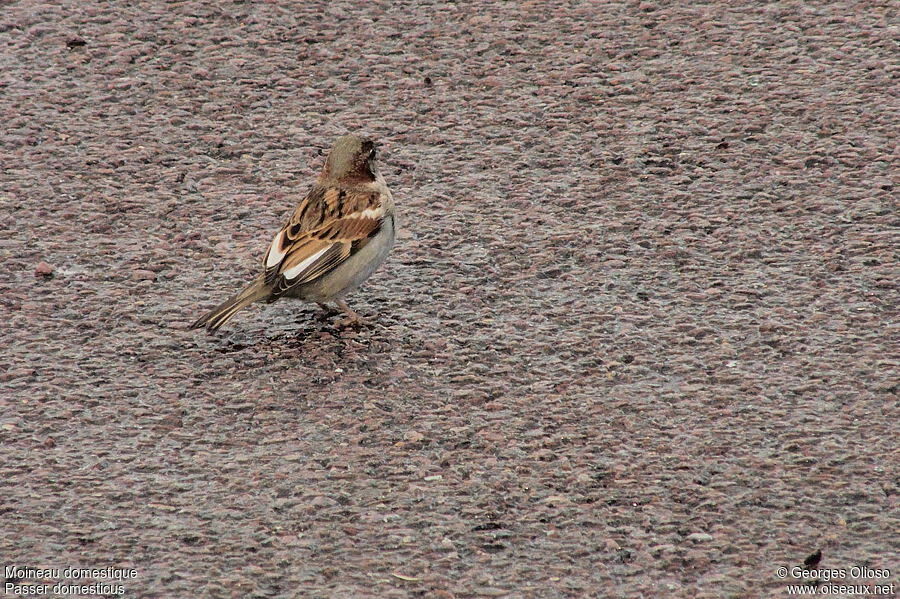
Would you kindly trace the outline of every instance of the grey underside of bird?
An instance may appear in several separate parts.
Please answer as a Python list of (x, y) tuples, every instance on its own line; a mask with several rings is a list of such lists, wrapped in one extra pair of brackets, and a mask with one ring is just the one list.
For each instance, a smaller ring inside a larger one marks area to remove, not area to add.
[(321, 304), (334, 303), (349, 316), (348, 321), (362, 321), (358, 314), (351, 310), (342, 299), (364, 282), (385, 260), (393, 245), (395, 234), (395, 216), (389, 215), (384, 221), (376, 234), (362, 243), (356, 244), (348, 257), (335, 267), (316, 279), (289, 287), (277, 294), (277, 283), (266, 283), (264, 275), (260, 275), (246, 288), (230, 298), (193, 323), (190, 328), (194, 329), (204, 327), (210, 331), (215, 331), (228, 322), (238, 311), (255, 302), (273, 302), (283, 297), (294, 298)]

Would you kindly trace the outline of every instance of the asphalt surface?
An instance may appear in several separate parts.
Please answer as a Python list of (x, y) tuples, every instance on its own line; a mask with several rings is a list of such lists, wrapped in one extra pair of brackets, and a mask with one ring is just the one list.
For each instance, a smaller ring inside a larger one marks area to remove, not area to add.
[[(136, 569), (118, 597), (294, 597), (782, 597), (800, 579), (789, 570), (804, 563), (847, 572), (833, 584), (900, 584), (898, 490), (898, 336), (897, 4), (893, 2), (481, 2), (477, 3), (0, 2), (0, 257), (0, 555), (4, 566)], [(398, 203), (400, 233), (392, 257), (348, 302), (376, 324), (349, 330), (299, 301), (248, 308), (217, 336), (187, 329), (188, 324), (252, 278), (273, 233), (307, 189), (333, 139), (350, 131), (372, 135), (382, 143), (382, 169)], [(64, 577), (6, 575), (6, 584), (60, 583)], [(110, 583), (109, 572), (80, 581)]]

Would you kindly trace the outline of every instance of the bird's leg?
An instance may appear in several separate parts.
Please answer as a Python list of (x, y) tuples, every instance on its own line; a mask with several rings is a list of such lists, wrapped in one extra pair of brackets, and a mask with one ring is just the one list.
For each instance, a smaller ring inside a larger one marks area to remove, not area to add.
[(341, 320), (337, 323), (339, 327), (365, 325), (372, 324), (369, 320), (361, 316), (349, 307), (345, 301), (341, 300), (336, 300), (335, 302), (340, 309), (347, 315), (347, 318)]

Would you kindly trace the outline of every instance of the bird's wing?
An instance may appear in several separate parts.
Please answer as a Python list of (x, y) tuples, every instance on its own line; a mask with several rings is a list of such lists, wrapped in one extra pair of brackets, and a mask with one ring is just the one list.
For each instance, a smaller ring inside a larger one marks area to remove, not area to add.
[(265, 283), (273, 286), (273, 295), (280, 295), (286, 290), (296, 285), (312, 281), (333, 269), (352, 254), (355, 244), (376, 234), (381, 227), (386, 208), (383, 195), (377, 191), (345, 189), (316, 185), (297, 207), (288, 222), (275, 236), (264, 258), (265, 271), (264, 276)]

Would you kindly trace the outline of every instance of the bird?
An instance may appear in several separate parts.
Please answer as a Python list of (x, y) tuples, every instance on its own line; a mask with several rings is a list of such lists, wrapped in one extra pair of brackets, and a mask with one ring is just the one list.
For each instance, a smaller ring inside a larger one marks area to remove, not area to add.
[(373, 139), (356, 135), (345, 135), (335, 141), (315, 182), (271, 241), (263, 259), (262, 272), (244, 289), (223, 302), (193, 323), (191, 329), (204, 327), (210, 332), (216, 331), (230, 320), (238, 311), (255, 302), (270, 303), (284, 297), (314, 302), (327, 311), (332, 302), (348, 317), (337, 323), (341, 326), (362, 324), (368, 322), (346, 304), (344, 297), (368, 279), (386, 259), (394, 244), (396, 221), (393, 197), (377, 165), (377, 144)]

